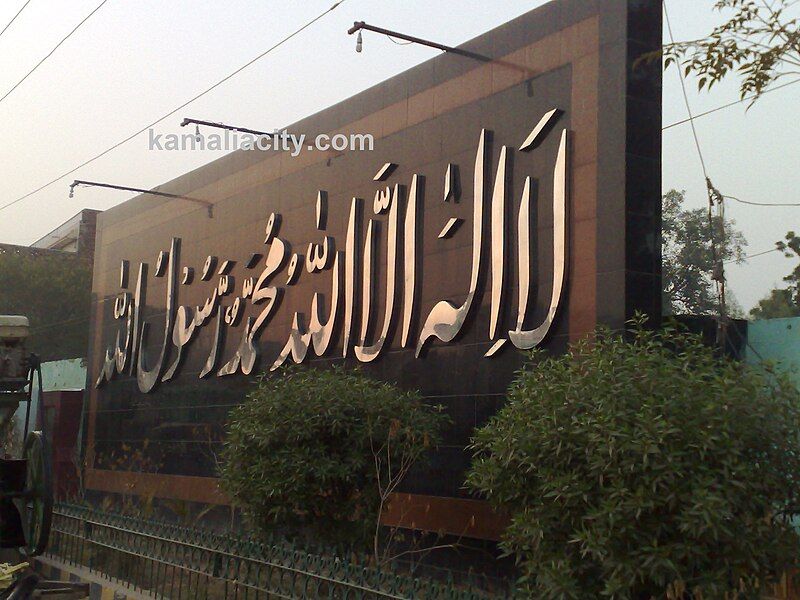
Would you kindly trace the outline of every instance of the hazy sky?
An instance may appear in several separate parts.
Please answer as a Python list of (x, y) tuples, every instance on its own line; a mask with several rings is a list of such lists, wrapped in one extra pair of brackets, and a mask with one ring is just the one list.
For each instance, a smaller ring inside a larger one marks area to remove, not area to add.
[[(233, 0), (210, 2), (183, 0), (110, 0), (0, 106), (3, 143), (0, 149), (0, 205), (29, 192), (136, 131), (234, 70), (331, 5), (332, 0), (293, 2)], [(178, 125), (185, 116), (268, 130), (287, 125), (436, 55), (437, 51), (413, 45), (399, 46), (384, 37), (366, 33), (363, 53), (354, 53), (354, 39), (344, 32), (357, 19), (456, 45), (544, 3), (540, 0), (460, 0), (380, 2), (373, 0), (347, 0), (328, 16), (227, 83), (156, 127), (159, 132), (185, 132)], [(800, 169), (796, 163), (800, 107), (800, 84), (767, 95), (747, 112), (742, 104), (696, 121), (710, 176), (722, 193), (757, 202), (800, 202)], [(148, 151), (144, 134), (78, 172), (0, 213), (0, 241), (29, 245), (83, 208), (106, 209), (131, 197), (125, 193), (80, 188), (74, 199), (68, 199), (68, 185), (74, 177), (150, 188), (214, 159), (214, 153)], [(34, 0), (0, 39), (0, 97), (98, 4), (101, 0)], [(688, 124), (664, 131), (664, 188), (686, 189), (690, 206), (705, 206), (705, 186)], [(730, 202), (727, 211), (747, 237), (750, 254), (770, 249), (790, 229), (797, 228), (800, 208), (759, 208)], [(749, 308), (792, 268), (791, 261), (774, 252), (740, 265), (728, 265), (729, 287), (744, 307)], [(667, 0), (676, 39), (691, 39), (706, 33), (721, 17), (712, 11), (713, 0)], [(691, 106), (697, 114), (739, 98), (737, 82), (732, 81), (699, 96), (689, 81)], [(664, 124), (687, 117), (675, 69), (665, 72)], [(0, 30), (23, 5), (25, 0), (0, 0)]]

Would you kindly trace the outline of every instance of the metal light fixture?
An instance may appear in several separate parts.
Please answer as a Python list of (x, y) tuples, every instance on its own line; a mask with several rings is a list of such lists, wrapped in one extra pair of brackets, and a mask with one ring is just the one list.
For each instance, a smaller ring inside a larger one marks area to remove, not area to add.
[[(368, 24), (363, 21), (356, 21), (347, 32), (351, 36), (357, 33), (356, 52), (362, 52), (363, 46), (363, 30), (371, 31), (388, 37), (394, 41), (401, 40), (406, 43), (417, 44), (440, 50), (440, 51), (473, 59), (481, 62), (498, 64), (524, 73), (527, 79), (533, 77), (537, 74), (529, 68), (508, 61), (495, 59), (489, 56), (460, 48), (447, 45)], [(529, 96), (533, 92), (529, 90)]]
[(486, 57), (454, 47), (445, 45), (439, 43), (379, 27), (368, 24), (363, 21), (356, 21), (353, 26), (348, 30), (348, 34), (358, 33), (356, 45), (356, 51), (361, 53), (363, 46), (362, 30), (367, 30), (393, 38), (396, 38), (410, 43), (414, 43), (434, 48), (446, 52), (454, 53), (486, 61), (491, 60)]
[(74, 190), (76, 186), (98, 187), (144, 194), (156, 195), (173, 199), (181, 199), (197, 203), (206, 206), (209, 218), (213, 218), (213, 203), (209, 201), (184, 195), (174, 194), (152, 190), (148, 190), (140, 188), (83, 180), (75, 180), (69, 185), (70, 190), (69, 195), (70, 199), (74, 197)]
[(197, 141), (200, 142), (200, 134), (199, 125), (236, 132), (247, 133), (257, 136), (266, 136), (273, 137), (277, 135), (277, 131), (273, 132), (268, 132), (241, 127), (224, 124), (225, 123), (213, 122), (190, 118), (184, 118), (180, 125), (182, 127), (192, 124), (196, 124), (196, 131)]
[(196, 141), (199, 142), (202, 140), (202, 137), (199, 129), (199, 125), (196, 125)]

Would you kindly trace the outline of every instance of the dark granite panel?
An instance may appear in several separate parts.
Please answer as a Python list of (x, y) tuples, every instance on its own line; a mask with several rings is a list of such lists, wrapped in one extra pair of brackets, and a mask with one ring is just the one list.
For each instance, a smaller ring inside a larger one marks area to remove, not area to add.
[[(518, 306), (517, 218), (525, 176), (534, 178), (531, 205), (531, 290), (525, 325), (533, 328), (547, 313), (553, 278), (553, 166), (562, 127), (573, 131), (573, 142), (581, 144), (582, 194), (592, 195), (578, 199), (583, 237), (570, 239), (580, 277), (569, 281), (559, 314), (543, 347), (549, 353), (563, 353), (576, 325), (591, 328), (596, 321), (616, 327), (636, 309), (661, 313), (657, 228), (660, 224), (660, 71), (632, 69), (633, 56), (653, 46), (660, 20), (650, 3), (634, 0), (560, 0), (546, 5), (462, 46), (472, 52), (497, 59), (553, 34), (556, 38), (536, 60), (553, 60), (554, 68), (506, 86), (507, 72), (487, 70), (485, 61), (446, 53), (289, 127), (298, 132), (330, 131), (363, 119), (396, 133), (377, 137), (374, 151), (292, 159), (272, 153), (237, 152), (171, 181), (162, 188), (187, 194), (208, 186), (204, 193), (219, 195), (212, 220), (203, 208), (144, 195), (104, 213), (98, 221), (98, 255), (94, 293), (99, 298), (114, 298), (119, 259), (131, 260), (133, 283), (140, 260), (150, 264), (145, 317), (152, 330), (143, 349), (149, 360), (158, 355), (164, 335), (166, 283), (152, 274), (158, 252), (169, 249), (172, 236), (183, 238), (178, 265), (195, 269), (195, 283), (178, 287), (178, 305), (201, 307), (220, 279), (199, 280), (206, 255), (234, 260), (235, 293), (224, 297), (219, 310), (229, 309), (247, 277), (259, 278), (265, 262), (249, 270), (244, 264), (252, 253), (268, 254), (263, 229), (271, 212), (283, 215), (278, 237), (290, 244), (290, 253), (305, 255), (308, 245), (334, 235), (337, 250), (342, 250), (352, 197), (364, 199), (359, 235), (363, 242), (368, 220), (374, 219), (378, 233), (373, 331), (381, 326), (386, 299), (388, 215), (373, 212), (374, 193), (387, 184), (402, 183), (407, 193), (414, 172), (424, 176), (424, 200), (418, 223), (420, 265), (412, 344), (401, 348), (398, 332), (403, 311), (399, 306), (386, 355), (363, 367), (369, 375), (420, 391), (430, 402), (443, 405), (454, 422), (428, 467), (417, 469), (403, 487), (406, 492), (466, 497), (462, 485), (470, 454), (464, 448), (476, 426), (484, 425), (503, 403), (506, 389), (527, 356), (507, 343), (493, 359), (483, 357), (494, 342), (490, 337), (491, 232), (490, 200), (502, 145), (510, 155), (505, 217), (506, 273), (498, 338), (515, 326)], [(170, 474), (213, 475), (223, 424), (231, 407), (243, 400), (250, 382), (245, 376), (197, 378), (213, 346), (213, 316), (187, 349), (177, 377), (144, 396), (129, 373), (91, 393), (96, 466), (148, 445), (130, 469)], [(458, 306), (466, 300), (471, 277), (474, 162), (481, 128), (491, 129), (484, 191), (487, 196), (480, 283), (463, 330), (451, 344), (432, 340), (420, 359), (414, 357), (414, 343), (432, 307), (444, 299)], [(286, 286), (286, 266), (278, 271), (274, 283), (286, 288), (278, 309), (260, 336), (258, 372), (267, 370), (287, 340), (295, 311), (308, 321), (313, 294), (324, 293), (329, 307), (332, 273), (302, 273), (296, 285)], [(123, 325), (112, 317), (113, 301), (97, 307), (89, 363), (92, 381), (97, 378), (103, 354)], [(519, 146), (544, 113), (557, 106), (565, 111), (553, 132), (532, 152), (519, 152)], [(450, 162), (459, 166), (461, 201), (443, 202), (445, 173)], [(242, 322), (225, 329), (219, 366), (233, 355), (245, 330)], [(306, 360), (311, 367), (325, 368), (334, 363), (357, 364), (352, 355), (343, 360), (341, 333), (326, 357)], [(328, 191), (327, 231), (318, 231), (314, 224), (316, 194), (319, 189)], [(385, 185), (371, 179), (386, 161), (399, 165)], [(462, 224), (450, 240), (437, 238), (445, 222), (456, 216)], [(257, 316), (265, 306), (247, 302), (245, 316)], [(599, 77), (586, 77), (596, 51)], [(580, 51), (581, 64), (557, 60)], [(600, 40), (591, 40), (592, 21), (597, 17)], [(459, 85), (436, 87), (465, 74)], [(560, 29), (581, 26), (562, 36)], [(167, 365), (177, 357), (171, 348)]]

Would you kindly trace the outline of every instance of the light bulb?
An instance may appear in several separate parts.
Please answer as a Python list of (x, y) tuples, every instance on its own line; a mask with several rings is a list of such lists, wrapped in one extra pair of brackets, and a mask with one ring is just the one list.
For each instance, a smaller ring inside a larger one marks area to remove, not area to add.
[(199, 142), (201, 141), (202, 137), (199, 129), (199, 125), (196, 125), (196, 141)]
[(362, 52), (363, 44), (363, 40), (362, 33), (360, 30), (358, 33), (356, 45), (356, 52), (360, 53)]

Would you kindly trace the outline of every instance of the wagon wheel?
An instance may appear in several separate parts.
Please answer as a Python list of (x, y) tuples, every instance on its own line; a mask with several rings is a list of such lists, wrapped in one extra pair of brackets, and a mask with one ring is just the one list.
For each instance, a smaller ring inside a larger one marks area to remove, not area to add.
[(27, 437), (23, 451), (27, 469), (25, 486), (26, 496), (18, 501), (17, 504), (22, 520), (26, 543), (25, 547), (20, 549), (22, 553), (28, 556), (36, 556), (43, 553), (47, 544), (51, 527), (53, 504), (52, 469), (50, 449), (46, 439), (41, 431), (32, 431)]

